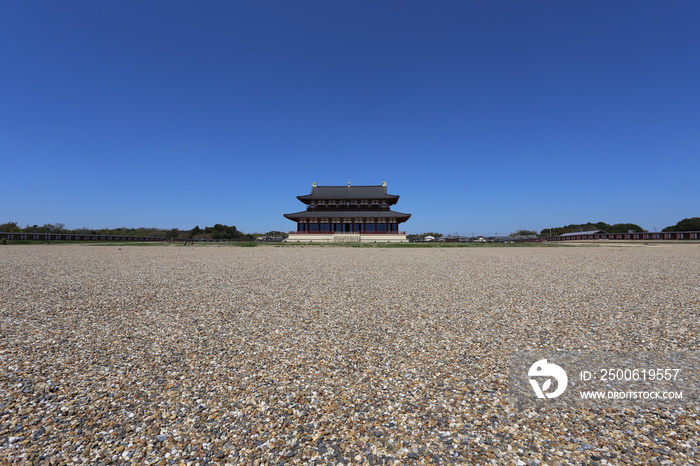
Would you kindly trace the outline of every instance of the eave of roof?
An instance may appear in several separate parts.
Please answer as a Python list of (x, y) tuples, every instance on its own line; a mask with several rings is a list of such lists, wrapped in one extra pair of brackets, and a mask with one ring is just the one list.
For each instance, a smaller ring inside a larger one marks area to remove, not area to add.
[(290, 214), (284, 214), (285, 217), (291, 220), (306, 218), (387, 218), (394, 218), (398, 219), (402, 218), (406, 220), (411, 217), (411, 214), (392, 211), (304, 211)]
[(400, 196), (396, 195), (388, 194), (386, 186), (380, 185), (370, 185), (368, 186), (314, 186), (311, 193), (306, 195), (296, 196), (302, 202), (308, 200), (398, 200)]

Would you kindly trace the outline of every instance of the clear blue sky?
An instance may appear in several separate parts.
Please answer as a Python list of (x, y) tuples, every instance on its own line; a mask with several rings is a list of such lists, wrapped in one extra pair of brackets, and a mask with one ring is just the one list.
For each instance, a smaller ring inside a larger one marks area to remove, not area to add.
[(592, 221), (637, 223), (652, 231), (700, 214), (697, 188), (700, 170), (700, 2), (695, 0), (663, 1), (184, 1), (8, 1), (0, 3), (0, 167), (3, 188), (0, 203), (0, 223), (13, 220), (21, 224), (64, 223), (68, 228), (139, 226), (188, 229), (221, 223), (235, 225), (244, 232), (293, 229), (295, 224), (281, 215), (305, 207), (294, 196), (309, 193), (313, 181), (320, 185), (388, 183), (390, 193), (402, 196), (395, 210), (414, 214), (404, 227), (410, 234), (426, 231), (490, 234)]

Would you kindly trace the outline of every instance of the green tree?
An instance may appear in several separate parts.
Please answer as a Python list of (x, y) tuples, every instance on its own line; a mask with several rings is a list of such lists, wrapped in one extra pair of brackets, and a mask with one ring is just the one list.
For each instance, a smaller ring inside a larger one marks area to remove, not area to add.
[(627, 233), (631, 230), (635, 232), (648, 232), (638, 225), (629, 223), (621, 223), (619, 224), (615, 224), (611, 226), (609, 230), (605, 230), (610, 233)]
[(211, 238), (217, 240), (228, 240), (232, 239), (231, 235), (227, 232), (223, 230), (216, 230), (211, 234)]
[(64, 233), (68, 231), (67, 229), (66, 231), (65, 225), (61, 223), (57, 223), (55, 224), (46, 224), (45, 226), (48, 230), (49, 233)]
[(663, 232), (686, 231), (700, 231), (700, 217), (695, 217), (691, 218), (686, 218), (678, 222), (676, 225), (667, 227), (662, 230)]
[(216, 224), (212, 227), (206, 227), (201, 230), (202, 233), (208, 235), (213, 239), (224, 239), (228, 240), (235, 239), (243, 239), (245, 235), (241, 232), (237, 230), (235, 226), (229, 226), (221, 224)]
[(523, 236), (538, 235), (537, 231), (531, 230), (524, 230), (522, 229), (517, 231), (510, 234), (509, 236), (513, 237), (518, 236)]
[(13, 233), (22, 231), (21, 230), (19, 226), (18, 226), (16, 222), (6, 222), (8, 223), (0, 224), (0, 232), (8, 232)]
[(273, 237), (281, 237), (286, 238), (289, 236), (288, 233), (280, 231), (270, 231), (266, 233), (265, 232), (264, 236)]
[(595, 223), (589, 222), (584, 224), (573, 224), (562, 227), (546, 228), (541, 231), (540, 236), (558, 236), (565, 233), (580, 232), (587, 231), (602, 230), (608, 233), (612, 227), (608, 224), (604, 222), (599, 222)]

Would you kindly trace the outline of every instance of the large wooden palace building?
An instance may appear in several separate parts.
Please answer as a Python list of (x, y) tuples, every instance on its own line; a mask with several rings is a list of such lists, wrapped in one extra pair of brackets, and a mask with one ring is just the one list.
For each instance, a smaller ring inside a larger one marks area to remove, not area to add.
[(314, 183), (310, 194), (296, 197), (307, 206), (305, 211), (283, 215), (297, 223), (297, 231), (291, 232), (287, 241), (308, 242), (318, 241), (323, 242), (353, 241), (360, 242), (407, 242), (405, 232), (399, 231), (399, 225), (409, 219), (411, 214), (392, 211), (390, 207), (398, 202), (399, 196), (387, 193), (387, 184), (367, 186), (352, 186), (350, 182), (345, 186), (318, 186)]

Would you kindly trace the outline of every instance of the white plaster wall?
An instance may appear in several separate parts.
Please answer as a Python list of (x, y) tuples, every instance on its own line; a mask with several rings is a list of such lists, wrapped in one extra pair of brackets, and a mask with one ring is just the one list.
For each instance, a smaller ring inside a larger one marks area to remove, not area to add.
[(288, 238), (283, 241), (288, 242), (333, 242), (333, 234), (296, 234), (290, 233)]
[[(361, 242), (391, 243), (404, 242), (408, 242), (407, 238), (405, 234), (363, 234), (359, 236)], [(320, 242), (327, 243), (334, 242), (334, 234), (298, 234), (290, 233), (285, 242)]]
[(407, 238), (405, 234), (379, 234), (375, 235), (369, 234), (362, 234), (361, 237), (361, 242), (393, 243), (397, 243), (408, 242)]

